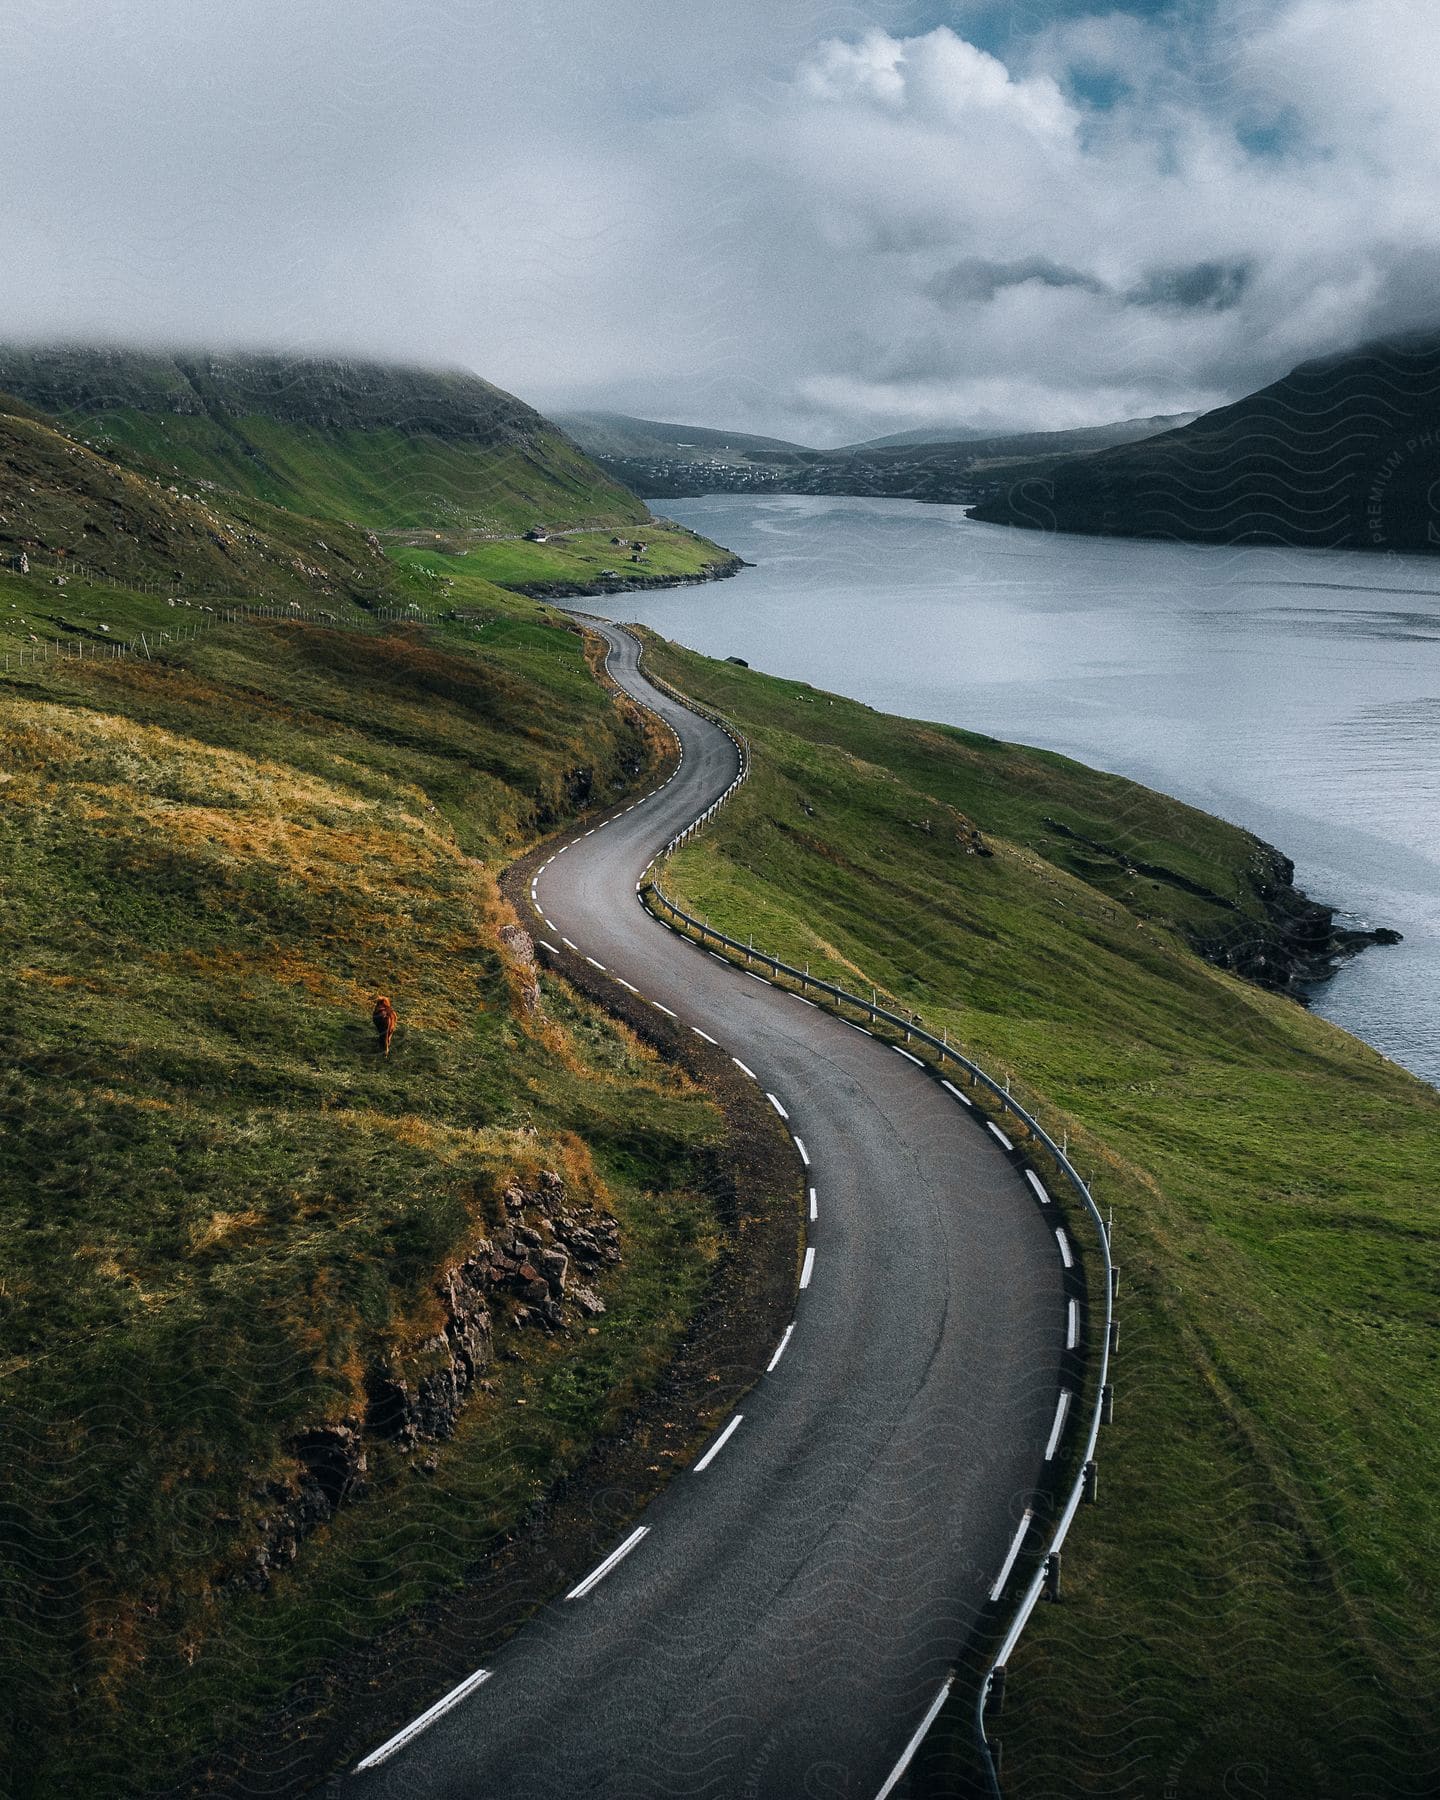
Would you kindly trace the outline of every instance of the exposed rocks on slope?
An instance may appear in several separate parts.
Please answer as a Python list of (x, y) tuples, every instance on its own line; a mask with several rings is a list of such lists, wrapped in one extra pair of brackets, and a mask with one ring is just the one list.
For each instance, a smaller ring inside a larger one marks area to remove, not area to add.
[(366, 1373), (366, 1415), (311, 1428), (290, 1441), (297, 1468), (288, 1481), (268, 1481), (252, 1490), (250, 1500), (261, 1503), (258, 1536), (239, 1574), (230, 1576), (230, 1585), (266, 1589), (274, 1572), (293, 1562), (303, 1539), (368, 1486), (367, 1442), (390, 1442), (405, 1451), (453, 1436), (469, 1394), (489, 1389), (485, 1373), (496, 1355), (496, 1334), (518, 1329), (561, 1331), (607, 1310), (592, 1284), (604, 1269), (621, 1262), (618, 1221), (586, 1199), (571, 1196), (557, 1171), (542, 1171), (531, 1186), (512, 1183), (501, 1196), (502, 1220), (489, 1237), (474, 1242), (465, 1258), (442, 1271), (434, 1289), (444, 1321), (440, 1330), (418, 1344), (392, 1350)]

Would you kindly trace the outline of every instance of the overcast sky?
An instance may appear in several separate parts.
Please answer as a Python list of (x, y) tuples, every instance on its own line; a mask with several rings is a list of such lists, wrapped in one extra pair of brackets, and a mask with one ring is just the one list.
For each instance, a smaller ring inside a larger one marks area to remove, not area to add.
[(1433, 0), (1198, 0), (1102, 7), (1069, 0), (813, 3), (789, 0), (0, 0), (0, 335), (326, 348), (467, 365), (542, 407), (601, 407), (829, 443), (925, 424), (1052, 427), (1214, 404), (1269, 379), (1306, 355), (1440, 315), (1440, 10)]

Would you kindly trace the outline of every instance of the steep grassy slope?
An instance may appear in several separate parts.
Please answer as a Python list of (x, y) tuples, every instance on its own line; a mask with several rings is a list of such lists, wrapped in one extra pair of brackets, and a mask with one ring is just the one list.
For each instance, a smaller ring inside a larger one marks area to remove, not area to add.
[[(499, 865), (579, 805), (617, 792), (648, 754), (642, 737), (593, 682), (576, 635), (494, 590), (488, 623), (432, 634), (256, 625), (220, 630), (164, 661), (32, 670), (0, 683), (0, 885), (6, 917), (0, 1120), (0, 1364), (4, 1369), (0, 1522), (5, 1792), (19, 1796), (164, 1789), (182, 1758), (466, 1570), (516, 1524), (662, 1366), (696, 1304), (721, 1237), (709, 1195), (718, 1118), (709, 1102), (601, 1016), (536, 979), (494, 883)], [(396, 1439), (391, 1375), (443, 1420), (453, 1391), (440, 1273), (502, 1241), (515, 1220), (505, 1190), (541, 1191), (554, 1170), (583, 1221), (614, 1213), (624, 1260), (594, 1275), (606, 1312), (545, 1330), (508, 1277), (465, 1342), (493, 1340), (452, 1441)], [(368, 1009), (378, 989), (395, 997), (402, 1024), (389, 1060), (375, 1054)], [(118, 627), (128, 602), (106, 590)]]
[(55, 419), (66, 431), (162, 482), (205, 483), (306, 515), (356, 521), (373, 530), (424, 523), (512, 533), (539, 521), (555, 525), (637, 523), (647, 517), (643, 506), (534, 409), (469, 373), (300, 357), (148, 353), (75, 347), (0, 348), (0, 386)]
[(47, 424), (25, 415), (24, 404), (0, 395), (0, 566), (14, 568), (27, 557), (36, 575), (67, 576), (76, 570), (128, 584), (167, 585), (174, 591), (264, 595), (273, 599), (311, 601), (324, 594), (370, 603), (391, 593), (393, 579), (378, 542), (356, 529), (331, 520), (321, 524), (239, 496), (184, 492), (126, 469)]
[(1440, 1628), (1428, 1600), (1430, 1551), (1440, 1526), (1440, 1404), (1434, 1379), (1440, 1095), (1302, 1008), (1203, 963), (1186, 947), (1205, 902), (1182, 885), (1121, 878), (1107, 859), (1071, 860), (1044, 820), (1068, 819), (1241, 904), (1240, 931), (1254, 891), (1254, 839), (1132, 784), (948, 728), (885, 718), (855, 704), (657, 644), (659, 670), (740, 722), (755, 748), (753, 780), (664, 876), (670, 894), (731, 933), (854, 987), (872, 983), (1014, 1081), (1073, 1148), (1115, 1216), (1116, 1257), (1123, 1267), (1115, 1423), (1100, 1439), (1100, 1505), (1084, 1512), (1066, 1550), (1066, 1604), (1042, 1609), (1012, 1664), (1004, 1718), (1007, 1791), (1025, 1794), (1386, 1794), (1431, 1792), (1440, 1778), (1440, 1740), (1431, 1699), (1440, 1676)]
[(1440, 516), (1433, 489), (1440, 472), (1440, 337), (1431, 334), (1304, 363), (1271, 386), (1163, 436), (1059, 466), (1043, 480), (1020, 479), (977, 507), (975, 517), (1034, 528), (1232, 543), (1247, 542), (1432, 552), (1440, 543)]

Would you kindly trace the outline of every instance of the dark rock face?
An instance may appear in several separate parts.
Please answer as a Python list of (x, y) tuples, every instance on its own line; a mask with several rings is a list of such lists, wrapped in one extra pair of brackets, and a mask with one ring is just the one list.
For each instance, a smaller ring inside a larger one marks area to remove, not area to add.
[(446, 1316), (443, 1333), (371, 1370), (367, 1382), (367, 1430), (404, 1448), (453, 1436), (465, 1399), (495, 1356), (495, 1315), (498, 1311), (508, 1325), (563, 1331), (575, 1316), (596, 1317), (605, 1306), (590, 1286), (573, 1281), (573, 1269), (588, 1275), (621, 1260), (617, 1221), (583, 1203), (571, 1203), (561, 1176), (544, 1170), (532, 1190), (514, 1184), (501, 1195), (505, 1221), (492, 1238), (477, 1241), (466, 1260), (444, 1271), (436, 1288)]
[(322, 1425), (300, 1435), (292, 1444), (300, 1469), (292, 1483), (269, 1482), (254, 1490), (253, 1496), (268, 1506), (259, 1519), (259, 1538), (235, 1584), (259, 1591), (268, 1588), (273, 1572), (292, 1563), (304, 1538), (318, 1526), (328, 1521), (343, 1502), (365, 1491), (367, 1463), (358, 1421), (351, 1418), (337, 1425)]
[(268, 1587), (273, 1573), (293, 1562), (305, 1537), (332, 1517), (342, 1504), (366, 1491), (366, 1441), (386, 1441), (406, 1451), (453, 1437), (469, 1395), (488, 1386), (484, 1373), (497, 1355), (514, 1355), (495, 1346), (497, 1317), (504, 1328), (564, 1331), (574, 1321), (603, 1315), (606, 1305), (589, 1283), (602, 1268), (621, 1262), (618, 1221), (583, 1200), (572, 1200), (559, 1173), (543, 1170), (532, 1187), (513, 1185), (501, 1196), (505, 1221), (492, 1238), (476, 1240), (465, 1259), (442, 1271), (435, 1290), (445, 1320), (441, 1330), (418, 1344), (395, 1350), (367, 1372), (365, 1418), (315, 1426), (290, 1442), (297, 1468), (289, 1481), (264, 1482), (250, 1497), (263, 1503), (257, 1541), (235, 1582), (260, 1591)]

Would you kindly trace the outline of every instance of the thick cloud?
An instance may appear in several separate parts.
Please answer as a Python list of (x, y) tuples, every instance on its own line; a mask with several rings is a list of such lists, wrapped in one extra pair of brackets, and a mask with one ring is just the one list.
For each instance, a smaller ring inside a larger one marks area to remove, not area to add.
[(1440, 11), (1424, 0), (1217, 0), (1192, 7), (951, 4), (941, 26), (913, 0), (826, 9), (773, 0), (684, 8), (668, 0), (509, 0), (307, 1), (45, 0), (0, 18), (6, 102), (0, 117), (0, 333), (327, 347), (468, 364), (541, 404), (597, 405), (829, 441), (924, 423), (1071, 424), (1221, 401), (1311, 353), (1434, 316), (1440, 261)]

